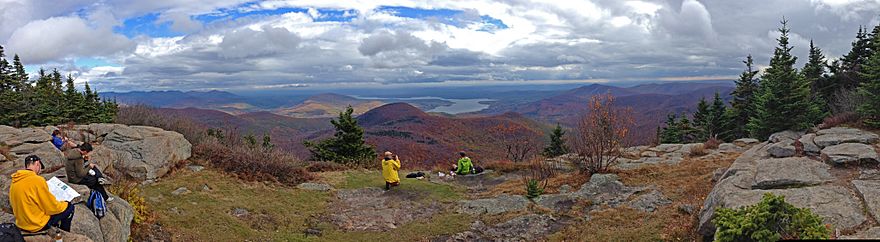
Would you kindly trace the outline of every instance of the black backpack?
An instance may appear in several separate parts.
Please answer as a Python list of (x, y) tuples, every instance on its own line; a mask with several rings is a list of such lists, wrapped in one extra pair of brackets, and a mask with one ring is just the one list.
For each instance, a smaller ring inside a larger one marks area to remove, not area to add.
[(15, 224), (11, 223), (4, 223), (0, 225), (0, 242), (23, 242), (24, 240), (20, 230), (19, 230)]

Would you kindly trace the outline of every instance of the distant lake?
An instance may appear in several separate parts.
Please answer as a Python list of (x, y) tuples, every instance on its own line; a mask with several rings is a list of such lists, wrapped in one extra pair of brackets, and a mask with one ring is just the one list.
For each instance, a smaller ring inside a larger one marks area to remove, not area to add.
[(482, 103), (485, 102), (496, 101), (493, 99), (487, 99), (483, 98), (479, 99), (449, 99), (445, 98), (428, 96), (420, 97), (396, 98), (363, 97), (359, 96), (353, 96), (356, 98), (360, 99), (389, 101), (394, 102), (398, 101), (403, 102), (425, 100), (440, 100), (452, 103), (451, 105), (442, 105), (429, 110), (424, 110), (427, 112), (435, 112), (453, 114), (476, 112), (483, 110), (489, 107), (491, 105)]

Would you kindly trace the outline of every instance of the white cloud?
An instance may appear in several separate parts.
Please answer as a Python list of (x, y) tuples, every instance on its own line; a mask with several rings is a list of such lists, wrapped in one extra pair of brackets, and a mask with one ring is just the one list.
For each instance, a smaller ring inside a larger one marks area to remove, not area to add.
[(10, 52), (19, 54), (26, 63), (40, 63), (67, 58), (75, 57), (106, 56), (133, 50), (136, 45), (124, 36), (114, 33), (108, 28), (97, 29), (89, 26), (81, 19), (77, 17), (55, 17), (31, 22), (14, 31), (8, 41)]

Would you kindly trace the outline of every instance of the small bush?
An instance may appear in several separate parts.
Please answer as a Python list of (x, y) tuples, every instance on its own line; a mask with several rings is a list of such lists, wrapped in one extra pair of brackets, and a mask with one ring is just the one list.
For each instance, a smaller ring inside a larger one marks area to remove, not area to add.
[(529, 179), (526, 185), (526, 197), (530, 199), (536, 198), (542, 194), (543, 194), (544, 190), (540, 185), (540, 181), (533, 179)]
[(109, 186), (108, 189), (109, 193), (114, 194), (124, 200), (127, 201), (134, 211), (134, 222), (133, 227), (136, 224), (141, 224), (147, 222), (150, 217), (151, 213), (146, 203), (141, 191), (136, 182), (130, 181), (117, 181), (113, 186)]
[(716, 218), (712, 220), (716, 226), (715, 241), (768, 241), (812, 239), (830, 239), (830, 229), (823, 224), (821, 218), (813, 213), (807, 208), (798, 208), (785, 202), (784, 196), (776, 196), (770, 193), (766, 193), (758, 204), (753, 205), (734, 210), (734, 209), (721, 208), (716, 211)]
[(822, 123), (817, 128), (824, 129), (839, 126), (845, 124), (850, 124), (859, 122), (859, 117), (856, 113), (850, 112), (846, 112), (844, 113), (840, 113), (834, 114), (825, 118)]
[(310, 172), (324, 172), (339, 171), (346, 170), (349, 168), (345, 166), (337, 163), (331, 162), (312, 162), (312, 163), (307, 166), (306, 165), (306, 170)]
[(313, 179), (312, 175), (305, 170), (302, 162), (285, 153), (275, 151), (269, 152), (260, 152), (239, 146), (228, 147), (216, 141), (207, 141), (196, 145), (193, 150), (194, 156), (201, 159), (207, 160), (211, 166), (235, 175), (244, 180), (253, 181), (270, 181), (279, 182), (288, 185), (295, 185)]
[(722, 141), (716, 138), (710, 138), (703, 143), (703, 148), (708, 149), (716, 149), (721, 145), (719, 144), (723, 143)]
[(698, 144), (691, 148), (690, 152), (690, 156), (692, 157), (696, 157), (703, 156), (708, 154), (708, 152), (705, 145), (703, 144)]

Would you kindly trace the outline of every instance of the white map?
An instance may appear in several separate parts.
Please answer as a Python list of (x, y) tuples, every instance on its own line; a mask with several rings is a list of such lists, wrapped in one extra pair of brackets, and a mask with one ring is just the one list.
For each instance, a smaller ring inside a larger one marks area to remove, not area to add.
[(71, 187), (60, 180), (56, 177), (52, 177), (51, 179), (47, 181), (48, 186), (50, 193), (52, 193), (58, 201), (71, 201), (77, 197), (81, 195)]

